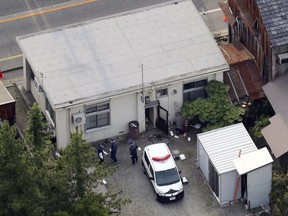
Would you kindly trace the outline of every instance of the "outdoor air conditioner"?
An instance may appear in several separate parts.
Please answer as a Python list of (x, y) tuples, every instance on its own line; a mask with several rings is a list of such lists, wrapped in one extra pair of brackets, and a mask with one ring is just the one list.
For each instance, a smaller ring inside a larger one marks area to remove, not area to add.
[(34, 82), (35, 87), (38, 92), (43, 92), (43, 90), (42, 85), (41, 85), (39, 80), (35, 79)]
[(78, 125), (85, 124), (86, 120), (85, 115), (85, 113), (81, 112), (82, 113), (77, 113), (73, 114), (72, 118), (74, 125)]
[(281, 64), (288, 63), (288, 53), (281, 53), (283, 54), (278, 54), (278, 58), (279, 64)]

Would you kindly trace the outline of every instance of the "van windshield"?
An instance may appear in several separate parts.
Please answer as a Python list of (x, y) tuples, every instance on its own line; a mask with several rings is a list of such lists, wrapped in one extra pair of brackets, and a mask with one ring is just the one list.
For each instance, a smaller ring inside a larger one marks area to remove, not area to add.
[(156, 182), (158, 186), (163, 186), (173, 184), (179, 182), (180, 180), (178, 172), (176, 168), (173, 168), (168, 170), (155, 172), (155, 176)]

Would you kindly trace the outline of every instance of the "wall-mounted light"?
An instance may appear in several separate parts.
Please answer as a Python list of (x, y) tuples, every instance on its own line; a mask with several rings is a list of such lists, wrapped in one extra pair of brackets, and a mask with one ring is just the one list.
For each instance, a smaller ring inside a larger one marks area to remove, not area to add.
[(175, 89), (171, 92), (173, 92), (173, 95), (177, 94), (177, 90)]

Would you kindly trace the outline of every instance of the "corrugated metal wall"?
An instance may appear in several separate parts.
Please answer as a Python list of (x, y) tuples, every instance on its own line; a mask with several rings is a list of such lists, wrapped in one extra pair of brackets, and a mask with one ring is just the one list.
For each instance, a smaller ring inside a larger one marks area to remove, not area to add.
[(260, 206), (260, 204), (266, 205), (269, 204), (270, 199), (269, 198), (269, 194), (271, 190), (272, 176), (272, 164), (270, 164), (265, 166), (248, 173), (247, 176), (247, 196), (248, 194), (247, 200), (250, 206), (250, 208), (256, 208)]

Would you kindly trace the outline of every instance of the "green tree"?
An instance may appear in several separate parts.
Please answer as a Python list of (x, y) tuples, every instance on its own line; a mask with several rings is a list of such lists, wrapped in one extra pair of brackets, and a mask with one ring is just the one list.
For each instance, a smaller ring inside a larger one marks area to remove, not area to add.
[(70, 142), (66, 148), (61, 150), (61, 155), (55, 162), (55, 166), (52, 173), (54, 177), (50, 179), (57, 179), (57, 181), (51, 182), (51, 192), (48, 199), (51, 200), (49, 210), (54, 215), (98, 215), (103, 216), (107, 215), (110, 209), (121, 209), (121, 206), (129, 201), (122, 198), (120, 193), (113, 193), (101, 194), (92, 192), (100, 183), (101, 180), (106, 176), (112, 173), (116, 167), (101, 166), (95, 162), (96, 154), (94, 147), (82, 138), (83, 134), (76, 129), (76, 130), (71, 136)]
[(31, 162), (31, 154), (26, 150), (26, 146), (22, 140), (16, 138), (17, 133), (15, 125), (10, 127), (8, 122), (4, 120), (4, 123), (0, 127), (0, 215), (33, 215), (41, 215), (43, 212), (43, 208), (39, 206), (37, 200), (41, 199), (40, 198), (35, 181), (33, 173), (34, 168), (35, 168)]
[(205, 89), (207, 94), (207, 98), (198, 98), (193, 101), (185, 102), (182, 107), (181, 110), (182, 115), (188, 119), (192, 119), (195, 118), (199, 119), (201, 123), (205, 125), (203, 129), (204, 131), (213, 129), (229, 125), (242, 120), (242, 115), (246, 112), (243, 108), (235, 106), (231, 104), (228, 97), (228, 93), (229, 87), (218, 81), (213, 80), (209, 82)]
[(77, 130), (71, 134), (71, 141), (66, 148), (61, 150), (61, 156), (55, 160), (51, 157), (51, 147), (50, 136), (47, 130), (47, 125), (44, 121), (43, 116), (38, 105), (34, 104), (28, 115), (28, 125), (25, 140), (16, 139), (16, 126), (10, 127), (6, 120), (0, 127), (0, 215), (30, 215), (28, 216), (41, 215), (69, 216), (78, 215), (95, 215), (104, 216), (114, 209), (120, 210), (122, 205), (128, 201), (121, 197), (121, 192), (101, 194), (93, 192), (103, 178), (113, 172), (117, 167), (100, 166), (95, 162), (96, 154), (95, 150), (91, 145), (82, 138), (83, 134)]
[(100, 194), (87, 193), (83, 198), (75, 202), (72, 207), (71, 215), (76, 216), (80, 215), (83, 216), (97, 215), (102, 216), (108, 216), (109, 214), (109, 210), (105, 206), (106, 202), (105, 199), (106, 197)]
[(45, 206), (49, 205), (49, 200), (47, 200), (47, 196), (50, 192), (50, 187), (51, 181), (54, 181), (54, 179), (51, 179), (51, 175), (50, 170), (53, 162), (51, 156), (52, 144), (50, 140), (51, 138), (51, 134), (48, 130), (48, 126), (45, 119), (40, 107), (38, 104), (34, 103), (30, 109), (27, 114), (27, 118), (28, 120), (27, 124), (25, 140), (27, 145), (27, 147), (32, 156), (31, 161), (34, 167), (33, 172), (34, 181), (37, 186), (38, 193), (40, 198), (35, 201), (38, 205), (43, 207), (44, 209), (48, 208)]
[(26, 131), (27, 133), (26, 137), (27, 143), (31, 145), (30, 147), (34, 148), (36, 151), (45, 149), (49, 151), (51, 147), (51, 143), (50, 138), (51, 140), (51, 134), (48, 130), (48, 127), (43, 114), (39, 105), (35, 103), (34, 103), (30, 110), (28, 112), (28, 120), (27, 127)]
[(253, 127), (249, 128), (249, 133), (254, 141), (258, 148), (260, 148), (264, 147), (268, 145), (261, 131), (263, 128), (270, 124), (269, 117), (270, 116), (260, 116), (259, 120), (256, 120)]
[(71, 196), (75, 199), (82, 198), (86, 191), (90, 191), (92, 183), (96, 180), (92, 172), (88, 172), (89, 167), (92, 170), (93, 160), (96, 156), (95, 149), (81, 137), (84, 135), (78, 131), (77, 128), (76, 132), (71, 134), (71, 141), (69, 145), (65, 149), (63, 152), (63, 157), (66, 163), (66, 168), (68, 180), (67, 181), (70, 185), (70, 192)]
[(274, 170), (272, 174), (272, 190), (271, 195), (272, 203), (273, 215), (281, 216), (288, 215), (288, 176), (287, 172), (283, 172), (283, 170)]

